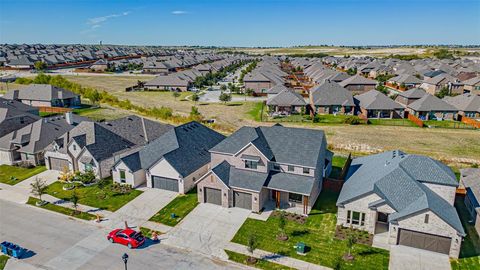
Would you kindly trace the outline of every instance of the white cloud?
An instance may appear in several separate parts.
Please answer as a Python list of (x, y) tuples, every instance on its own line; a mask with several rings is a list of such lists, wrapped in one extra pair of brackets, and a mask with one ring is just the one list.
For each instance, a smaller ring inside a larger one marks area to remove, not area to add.
[(189, 13), (187, 11), (179, 10), (174, 10), (176, 11), (172, 11), (171, 14), (176, 15), (184, 15)]
[(130, 14), (131, 13), (130, 11), (126, 11), (121, 13), (116, 14), (112, 14), (104, 16), (96, 17), (87, 19), (87, 25), (90, 25), (90, 29), (93, 30), (100, 27), (102, 23), (103, 23), (110, 19), (120, 17), (126, 16)]

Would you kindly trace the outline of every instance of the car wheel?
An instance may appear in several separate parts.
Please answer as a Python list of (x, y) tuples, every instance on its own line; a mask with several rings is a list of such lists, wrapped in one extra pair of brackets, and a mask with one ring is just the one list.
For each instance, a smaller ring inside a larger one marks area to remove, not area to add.
[(132, 249), (132, 246), (129, 242), (127, 246), (129, 249)]
[(112, 243), (114, 243), (114, 239), (113, 238), (109, 238), (109, 241)]

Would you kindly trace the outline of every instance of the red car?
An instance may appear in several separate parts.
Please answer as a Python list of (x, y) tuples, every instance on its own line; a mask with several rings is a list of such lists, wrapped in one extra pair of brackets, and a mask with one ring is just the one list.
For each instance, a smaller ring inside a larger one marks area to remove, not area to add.
[(112, 243), (119, 243), (126, 246), (131, 249), (136, 248), (140, 246), (145, 242), (145, 238), (141, 233), (131, 229), (115, 229), (108, 234), (107, 239)]

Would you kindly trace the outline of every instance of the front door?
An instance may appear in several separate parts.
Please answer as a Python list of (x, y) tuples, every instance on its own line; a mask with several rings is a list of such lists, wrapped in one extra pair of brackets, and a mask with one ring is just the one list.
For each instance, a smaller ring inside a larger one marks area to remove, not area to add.
[(272, 193), (272, 200), (275, 201), (276, 207), (276, 208), (280, 208), (280, 191), (273, 190), (271, 191)]
[(377, 221), (381, 223), (388, 223), (388, 214), (380, 212), (378, 212)]

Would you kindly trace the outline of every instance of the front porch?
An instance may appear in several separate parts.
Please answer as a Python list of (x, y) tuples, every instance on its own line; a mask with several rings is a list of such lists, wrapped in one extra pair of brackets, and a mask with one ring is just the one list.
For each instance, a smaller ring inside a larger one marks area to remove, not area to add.
[(309, 201), (309, 196), (289, 192), (270, 189), (266, 189), (269, 193), (269, 197), (267, 201), (264, 205), (264, 211), (271, 211), (280, 209), (283, 210), (300, 215), (306, 215), (310, 212)]

